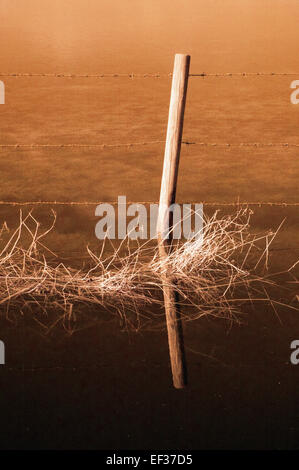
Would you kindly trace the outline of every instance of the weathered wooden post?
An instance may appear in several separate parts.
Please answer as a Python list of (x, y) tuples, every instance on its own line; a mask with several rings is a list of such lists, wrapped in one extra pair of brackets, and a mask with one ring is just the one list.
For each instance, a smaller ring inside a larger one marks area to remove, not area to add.
[(3, 82), (1, 80), (0, 82), (0, 104), (5, 104), (5, 86)]
[[(176, 189), (180, 154), (183, 126), (184, 113), (186, 98), (190, 61), (190, 56), (183, 54), (176, 54), (175, 56), (169, 113), (162, 180), (161, 185), (157, 231), (159, 250), (159, 255), (163, 266), (163, 260), (167, 260), (168, 253), (170, 252), (172, 243), (172, 221), (171, 214), (169, 210), (170, 206), (175, 203)], [(180, 315), (177, 303), (177, 295), (171, 273), (168, 269), (162, 269), (161, 276), (162, 280), (167, 326), (170, 358), (174, 387), (179, 388), (183, 388), (186, 384), (186, 374), (182, 330)]]

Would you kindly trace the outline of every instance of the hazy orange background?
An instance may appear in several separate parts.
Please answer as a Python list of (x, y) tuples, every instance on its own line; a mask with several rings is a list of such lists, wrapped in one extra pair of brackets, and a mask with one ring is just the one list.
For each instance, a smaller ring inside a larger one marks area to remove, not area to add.
[[(299, 331), (297, 311), (282, 312), (281, 324), (272, 309), (260, 303), (253, 314), (241, 316), (242, 327), (204, 319), (186, 325), (185, 338), (191, 386), (179, 395), (171, 386), (166, 332), (149, 331), (128, 335), (121, 333), (117, 321), (102, 322), (102, 311), (92, 311), (92, 326), (69, 337), (59, 328), (45, 338), (44, 330), (21, 323), (1, 322), (1, 338), (7, 347), (8, 366), (0, 370), (0, 415), (5, 427), (0, 448), (159, 448), (163, 449), (222, 448), (298, 448), (298, 368), (289, 364), (290, 344)], [(290, 103), (290, 81), (299, 78), (299, 2), (293, 0), (0, 0), (0, 73), (126, 73), (171, 72), (175, 52), (191, 54), (191, 72), (298, 72), (295, 77), (190, 78), (185, 119), (184, 140), (211, 142), (282, 142), (299, 143), (298, 107)], [(6, 104), (0, 107), (0, 143), (122, 143), (165, 139), (171, 79), (17, 78), (3, 78), (6, 88)], [(132, 201), (158, 201), (164, 147), (158, 144), (153, 146), (97, 150), (93, 149), (0, 150), (0, 201), (114, 201), (122, 194)], [(299, 148), (207, 148), (184, 146), (182, 150), (178, 187), (178, 201), (278, 201), (299, 202), (298, 173)], [(101, 247), (94, 233), (95, 221), (94, 206), (67, 206), (55, 206), (58, 217), (48, 245), (68, 263), (85, 263), (87, 242), (96, 250)], [(298, 207), (255, 207), (251, 230), (263, 232), (286, 221), (270, 252), (269, 263), (274, 271), (286, 270), (298, 257)], [(10, 229), (18, 223), (19, 207), (0, 205), (0, 221), (7, 220)], [(51, 204), (34, 210), (37, 218), (47, 228), (49, 224)], [(286, 302), (294, 301), (298, 284), (287, 284), (291, 290), (276, 293)]]
[[(299, 60), (297, 49), (299, 11), (296, 1), (259, 0), (195, 1), (160, 0), (102, 1), (61, 0), (57, 1), (0, 1), (1, 40), (0, 69), (4, 72), (86, 73), (141, 72), (171, 72), (174, 52), (191, 53), (191, 72), (268, 71), (299, 72)], [(6, 78), (6, 105), (1, 107), (0, 142), (5, 143), (109, 143), (163, 140), (165, 136), (171, 79), (104, 79)], [(3, 180), (0, 191), (0, 198), (6, 200), (115, 200), (118, 194), (125, 194), (132, 200), (158, 200), (163, 150), (163, 145), (132, 149), (71, 151), (1, 151), (0, 168)], [(290, 103), (290, 83), (295, 77), (240, 78), (190, 78), (184, 136), (186, 140), (220, 142), (298, 142), (298, 108)], [(186, 200), (258, 200), (295, 201), (299, 199), (297, 180), (298, 158), (296, 149), (206, 149), (185, 147), (182, 152), (178, 198)]]
[(174, 52), (189, 52), (192, 56), (192, 71), (251, 71), (264, 70), (299, 71), (299, 58), (297, 52), (299, 9), (297, 0), (185, 0), (120, 0), (41, 0), (1, 0), (0, 5), (1, 30), (0, 34), (1, 46), (0, 61), (2, 70), (24, 72), (69, 71), (73, 72), (120, 71), (126, 72), (170, 71), (173, 56)]

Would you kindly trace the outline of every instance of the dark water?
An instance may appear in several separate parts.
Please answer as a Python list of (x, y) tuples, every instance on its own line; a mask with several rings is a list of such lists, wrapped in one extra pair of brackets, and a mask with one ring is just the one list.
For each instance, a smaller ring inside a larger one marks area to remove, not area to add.
[[(209, 320), (184, 325), (190, 386), (180, 393), (171, 387), (165, 331), (122, 332), (119, 323), (110, 318), (69, 336), (60, 328), (47, 335), (33, 323), (24, 322), (18, 313), (18, 323), (1, 320), (0, 338), (6, 343), (7, 363), (0, 371), (1, 392), (0, 413), (6, 430), (0, 444), (1, 448), (297, 448), (299, 435), (297, 387), (299, 368), (290, 364), (290, 342), (299, 336), (298, 312), (280, 307), (278, 318), (269, 306), (262, 305), (243, 311), (241, 326)], [(171, 72), (174, 52), (191, 53), (191, 73), (257, 71), (299, 72), (297, 48), (299, 11), (295, 0), (229, 1), (115, 1), (0, 1), (0, 72), (123, 73)], [(170, 85), (170, 78), (130, 79), (126, 78), (100, 79), (17, 78), (2, 78), (6, 86), (6, 105), (1, 107), (0, 143), (16, 144), (117, 143), (144, 142), (164, 139), (167, 119)], [(163, 144), (149, 146), (109, 149), (11, 150), (0, 148), (0, 201), (113, 201), (123, 194), (131, 201), (154, 201), (158, 200), (163, 154)], [(184, 133), (184, 140), (212, 142), (298, 142), (298, 108), (290, 103), (290, 83), (296, 77), (190, 78)], [(297, 148), (236, 148), (183, 146), (178, 189), (179, 201), (299, 201)], [(96, 249), (94, 206), (55, 206), (58, 221), (49, 241), (51, 247), (72, 264), (84, 259), (87, 242)], [(285, 223), (270, 254), (272, 272), (286, 270), (298, 257), (298, 209), (294, 207), (256, 207), (252, 229), (258, 231), (276, 228), (284, 218)], [(19, 207), (1, 205), (1, 217), (12, 229), (17, 222)], [(296, 284), (276, 293), (282, 302), (295, 304)], [(35, 209), (36, 216), (46, 225), (49, 221), (50, 205)]]

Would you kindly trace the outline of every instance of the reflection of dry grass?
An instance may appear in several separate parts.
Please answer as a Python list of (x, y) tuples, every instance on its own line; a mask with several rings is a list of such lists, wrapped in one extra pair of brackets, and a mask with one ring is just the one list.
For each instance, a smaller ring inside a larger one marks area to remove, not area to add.
[[(21, 212), (19, 226), (4, 245), (0, 253), (0, 303), (7, 312), (12, 308), (16, 308), (23, 312), (28, 308), (39, 322), (46, 314), (49, 322), (49, 311), (55, 312), (55, 320), (51, 322), (51, 326), (61, 321), (66, 328), (73, 328), (80, 306), (97, 305), (99, 314), (105, 309), (117, 313), (126, 324), (138, 327), (142, 324), (142, 319), (151, 318), (150, 311), (159, 311), (162, 316), (161, 309), (152, 309), (153, 305), (162, 306), (160, 272), (165, 269), (172, 274), (171, 280), (179, 293), (181, 305), (190, 307), (182, 309), (183, 316), (187, 319), (194, 319), (206, 315), (234, 318), (240, 309), (240, 305), (246, 301), (269, 300), (265, 288), (270, 282), (256, 274), (261, 261), (267, 265), (268, 247), (275, 234), (256, 236), (250, 235), (249, 222), (251, 212), (247, 209), (241, 209), (233, 216), (218, 217), (217, 213), (205, 222), (203, 238), (194, 239), (176, 244), (166, 260), (159, 261), (158, 250), (149, 243), (139, 246), (132, 251), (127, 240), (127, 255), (121, 256), (121, 248), (115, 249), (112, 256), (104, 258), (104, 243), (100, 254), (96, 254), (87, 249), (93, 266), (87, 271), (73, 269), (61, 263), (54, 264), (47, 261), (46, 254), (50, 251), (44, 244), (44, 239), (55, 224), (55, 216), (52, 227), (42, 233), (39, 224), (31, 212), (23, 217)], [(1, 234), (2, 239), (6, 229), (4, 225)]]

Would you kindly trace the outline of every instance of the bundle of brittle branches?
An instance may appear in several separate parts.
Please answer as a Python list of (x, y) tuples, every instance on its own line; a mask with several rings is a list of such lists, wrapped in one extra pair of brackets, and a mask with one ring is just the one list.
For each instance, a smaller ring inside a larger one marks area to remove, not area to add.
[(268, 287), (274, 284), (265, 273), (268, 261), (269, 247), (278, 231), (252, 235), (250, 227), (251, 210), (242, 207), (233, 215), (219, 216), (217, 210), (211, 218), (205, 216), (202, 231), (189, 240), (174, 242), (166, 259), (160, 260), (157, 245), (152, 240), (142, 243), (132, 243), (129, 238), (107, 255), (106, 245), (110, 240), (104, 240), (98, 254), (87, 247), (90, 267), (76, 269), (56, 260), (51, 251), (46, 245), (45, 239), (50, 231), (55, 230), (55, 213), (52, 225), (44, 230), (31, 211), (25, 215), (20, 211), (19, 225), (13, 233), (8, 233), (7, 224), (3, 225), (0, 235), (0, 309), (7, 314), (12, 310), (21, 312), (30, 311), (34, 318), (48, 328), (61, 323), (68, 329), (74, 329), (81, 312), (90, 309), (90, 316), (98, 320), (106, 312), (117, 315), (126, 326), (131, 326), (137, 329), (149, 322), (160, 322), (164, 320), (161, 274), (166, 269), (170, 282), (178, 293), (178, 302), (183, 320), (193, 320), (206, 316), (237, 319), (243, 304), (247, 302), (265, 301), (275, 305), (275, 301), (268, 295)]

